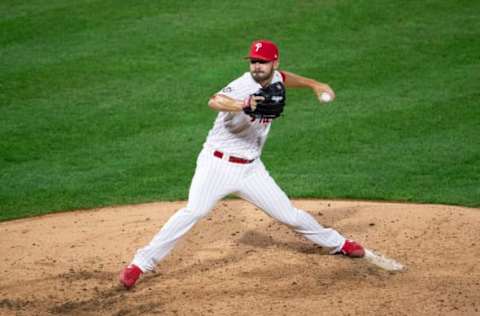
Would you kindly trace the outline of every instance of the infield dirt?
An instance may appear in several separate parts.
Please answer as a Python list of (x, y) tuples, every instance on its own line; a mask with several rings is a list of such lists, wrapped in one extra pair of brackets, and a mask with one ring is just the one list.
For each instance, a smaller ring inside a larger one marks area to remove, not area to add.
[(136, 249), (146, 244), (175, 210), (184, 206), (185, 202), (157, 203), (78, 211), (0, 223), (0, 315), (310, 315), (480, 315), (480, 209), (449, 206), (362, 202), (295, 200), (294, 205), (311, 213), (322, 225), (333, 227), (345, 235), (406, 265), (408, 270), (398, 273), (383, 271), (363, 260), (327, 255), (326, 250), (318, 247), (246, 202), (239, 200), (227, 200), (219, 203), (212, 213), (195, 226), (153, 273), (145, 275), (133, 290), (127, 291), (118, 285), (118, 273), (131, 259)]

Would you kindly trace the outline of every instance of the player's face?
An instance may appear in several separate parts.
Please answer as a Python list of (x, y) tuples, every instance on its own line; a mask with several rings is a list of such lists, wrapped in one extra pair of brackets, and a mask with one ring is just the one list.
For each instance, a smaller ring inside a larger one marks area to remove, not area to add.
[(270, 61), (270, 62), (260, 60), (252, 59), (250, 61), (250, 72), (254, 80), (259, 83), (264, 83), (270, 81), (273, 76), (274, 70), (275, 70), (277, 65), (278, 65), (278, 62), (274, 61)]

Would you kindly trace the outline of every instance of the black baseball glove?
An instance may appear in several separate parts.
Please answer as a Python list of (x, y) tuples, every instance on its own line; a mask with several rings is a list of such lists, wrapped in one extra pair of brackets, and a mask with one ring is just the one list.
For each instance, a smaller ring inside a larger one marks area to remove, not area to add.
[(278, 118), (282, 114), (284, 107), (286, 103), (286, 90), (284, 84), (281, 82), (277, 82), (262, 88), (257, 92), (249, 96), (252, 97), (259, 96), (264, 98), (264, 100), (257, 100), (255, 110), (250, 106), (244, 107), (244, 112), (254, 118), (263, 119), (273, 119)]

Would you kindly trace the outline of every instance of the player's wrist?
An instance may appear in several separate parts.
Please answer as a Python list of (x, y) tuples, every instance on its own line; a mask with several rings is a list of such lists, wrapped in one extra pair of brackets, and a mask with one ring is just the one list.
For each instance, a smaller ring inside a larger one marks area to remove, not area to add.
[(243, 100), (243, 101), (241, 105), (241, 109), (244, 110), (251, 107), (251, 101), (252, 97), (251, 95), (247, 97)]
[(312, 90), (316, 91), (320, 90), (324, 90), (325, 89), (324, 87), (325, 85), (317, 81), (312, 79), (309, 84), (309, 86)]

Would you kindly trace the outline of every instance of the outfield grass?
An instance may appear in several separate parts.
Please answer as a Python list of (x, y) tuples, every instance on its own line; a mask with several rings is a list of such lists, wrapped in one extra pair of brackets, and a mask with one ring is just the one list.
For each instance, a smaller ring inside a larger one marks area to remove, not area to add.
[(185, 199), (198, 153), (216, 114), (205, 105), (211, 95), (248, 69), (241, 57), (247, 53), (250, 41), (259, 38), (270, 38), (281, 46), (281, 68), (330, 83), (337, 93), (337, 102), (321, 108), (309, 90), (291, 90), (285, 117), (275, 122), (262, 157), (274, 177), (290, 196), (412, 201), (480, 206), (480, 61), (480, 2), (444, 0), (432, 1), (243, 1), (239, 2), (215, 1), (22, 1), (2, 0), (0, 8), (0, 220), (46, 213), (52, 211), (161, 200)]

